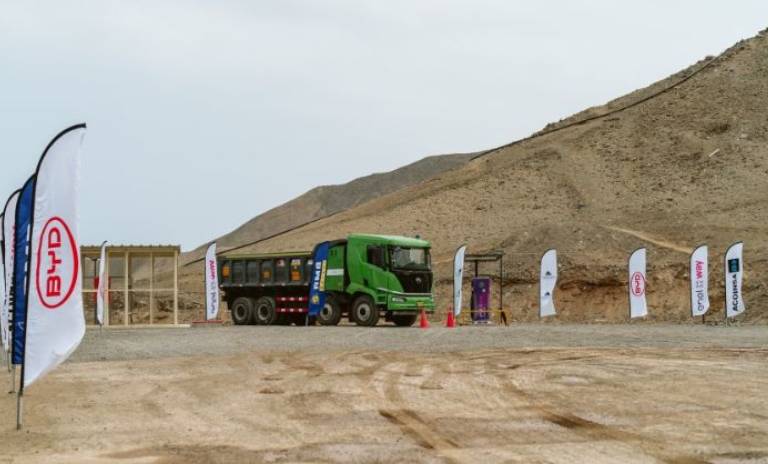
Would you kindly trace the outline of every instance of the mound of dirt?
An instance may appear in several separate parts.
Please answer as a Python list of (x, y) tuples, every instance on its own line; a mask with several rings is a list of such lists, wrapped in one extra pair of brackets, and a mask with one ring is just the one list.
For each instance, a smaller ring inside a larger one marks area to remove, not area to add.
[(700, 242), (710, 245), (712, 319), (722, 319), (722, 256), (727, 246), (738, 239), (745, 242), (747, 322), (768, 321), (766, 273), (768, 266), (768, 33), (738, 44), (718, 57), (706, 59), (682, 72), (597, 108), (593, 108), (551, 125), (531, 138), (479, 154), (462, 167), (363, 203), (338, 213), (247, 248), (259, 252), (310, 248), (314, 243), (356, 232), (420, 235), (433, 242), (439, 306), (448, 309), (452, 254), (459, 244), (468, 243), (470, 252), (505, 251), (504, 303), (513, 320), (537, 319), (538, 260), (548, 248), (558, 248), (561, 276), (555, 297), (562, 321), (623, 321), (627, 319), (626, 261), (630, 252), (640, 246), (648, 247), (650, 320), (689, 321), (688, 254)]

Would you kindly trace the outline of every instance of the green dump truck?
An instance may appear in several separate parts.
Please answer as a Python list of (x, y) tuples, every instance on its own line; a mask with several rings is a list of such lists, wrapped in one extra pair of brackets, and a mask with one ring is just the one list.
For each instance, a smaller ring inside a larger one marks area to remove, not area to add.
[[(232, 254), (219, 257), (220, 286), (234, 323), (266, 325), (318, 323), (322, 325), (338, 325), (344, 317), (361, 326), (376, 326), (382, 318), (399, 326), (412, 326), (422, 310), (429, 313), (435, 311), (429, 242), (416, 238), (363, 234), (353, 234), (345, 239), (323, 242), (312, 252), (298, 252), (244, 255)], [(314, 312), (311, 301), (319, 290), (323, 296), (322, 305)], [(321, 244), (324, 252), (322, 265), (314, 262)], [(318, 287), (311, 291), (312, 284)]]

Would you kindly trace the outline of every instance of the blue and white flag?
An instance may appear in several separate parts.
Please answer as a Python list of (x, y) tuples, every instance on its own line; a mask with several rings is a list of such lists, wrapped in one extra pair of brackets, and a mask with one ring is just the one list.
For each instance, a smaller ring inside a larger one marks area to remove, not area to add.
[(29, 253), (29, 239), (35, 181), (35, 176), (32, 176), (25, 184), (20, 192), (15, 212), (14, 234), (15, 238), (13, 264), (12, 290), (11, 297), (13, 313), (12, 328), (12, 363), (16, 365), (22, 365), (24, 355), (27, 300), (26, 296), (28, 291), (27, 280)]
[(327, 264), (330, 242), (322, 242), (315, 247), (313, 254), (312, 276), (310, 284), (309, 303), (309, 307), (308, 312), (309, 316), (315, 316), (319, 315), (325, 304), (325, 283), (327, 268)]
[[(7, 353), (9, 349), (9, 335), (8, 326), (9, 322), (7, 309), (5, 304), (6, 296), (5, 262), (3, 257), (2, 261), (0, 281), (0, 345), (2, 348), (3, 352)], [(0, 226), (0, 247), (2, 247), (0, 256), (4, 256), (5, 252), (5, 241), (3, 235), (3, 230)], [(0, 225), (4, 218), (2, 213), (0, 216)]]
[(742, 287), (744, 263), (743, 262), (743, 242), (736, 242), (729, 247), (725, 256), (725, 290), (726, 318), (736, 317), (745, 311), (745, 305), (743, 297), (743, 287)]
[(34, 204), (28, 272), (28, 283), (26, 321), (26, 337), (23, 362), (23, 385), (27, 387), (66, 360), (79, 345), (85, 333), (85, 322), (82, 297), (82, 266), (80, 260), (79, 231), (79, 208), (80, 152), (86, 129), (84, 124), (68, 128), (55, 137), (43, 153), (37, 169), (34, 193)]
[(20, 191), (17, 190), (11, 195), (6, 204), (2, 214), (2, 224), (3, 248), (2, 252), (3, 262), (3, 291), (2, 300), (0, 300), (0, 329), (3, 329), (2, 340), (4, 351), (10, 351), (11, 344), (10, 335), (10, 312), (11, 297), (13, 286), (13, 266), (15, 251), (15, 227), (16, 207)]

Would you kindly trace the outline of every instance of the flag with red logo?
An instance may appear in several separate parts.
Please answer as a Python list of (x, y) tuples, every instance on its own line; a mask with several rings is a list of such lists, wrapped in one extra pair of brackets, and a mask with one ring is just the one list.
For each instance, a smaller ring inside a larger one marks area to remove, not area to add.
[(106, 241), (102, 243), (99, 263), (98, 282), (96, 304), (96, 318), (99, 325), (104, 325), (104, 318), (105, 296), (107, 287), (106, 276), (106, 249), (107, 243)]
[(209, 247), (206, 254), (205, 265), (206, 307), (206, 320), (210, 321), (215, 320), (218, 314), (220, 301), (219, 296), (219, 287), (216, 254), (216, 243), (212, 243)]
[(638, 318), (647, 316), (648, 312), (646, 298), (646, 248), (640, 248), (632, 253), (629, 260), (629, 290), (630, 312), (630, 318)]
[(708, 248), (705, 244), (696, 248), (691, 255), (690, 260), (691, 301), (692, 317), (703, 316), (707, 313), (710, 306), (708, 291)]
[(80, 153), (86, 127), (82, 124), (68, 128), (53, 139), (44, 152), (38, 165), (34, 193), (30, 249), (31, 253), (28, 262), (26, 332), (22, 375), (23, 385), (28, 386), (65, 361), (78, 346), (86, 332), (82, 300), (82, 277), (79, 248), (79, 203)]
[(2, 336), (2, 341), (3, 347), (6, 351), (10, 351), (10, 333), (9, 329), (11, 296), (13, 285), (13, 272), (15, 239), (15, 225), (16, 207), (20, 191), (19, 189), (11, 195), (6, 204), (2, 214), (2, 226), (3, 248), (2, 252), (3, 264), (3, 276), (4, 283), (0, 311), (0, 327), (3, 331)]

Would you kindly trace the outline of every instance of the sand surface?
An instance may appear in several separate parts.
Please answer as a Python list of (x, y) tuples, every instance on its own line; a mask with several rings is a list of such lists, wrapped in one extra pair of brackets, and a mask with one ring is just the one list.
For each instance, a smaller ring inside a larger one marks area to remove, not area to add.
[(72, 360), (27, 391), (25, 431), (14, 431), (14, 396), (0, 397), (0, 463), (205, 463), (290, 462), (601, 463), (768, 463), (768, 332), (763, 326), (721, 327), (670, 325), (523, 325), (509, 328), (403, 329), (222, 327), (200, 329), (91, 331)]

